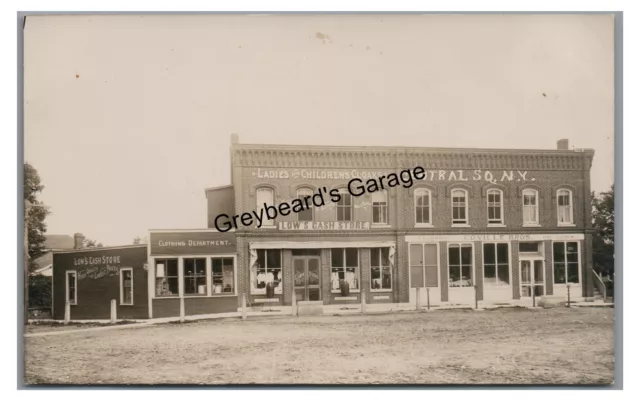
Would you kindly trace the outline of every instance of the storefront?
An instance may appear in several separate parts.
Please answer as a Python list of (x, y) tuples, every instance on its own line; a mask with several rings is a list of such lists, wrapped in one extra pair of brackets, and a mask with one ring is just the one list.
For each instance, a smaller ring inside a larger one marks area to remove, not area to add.
[(183, 307), (185, 316), (230, 312), (236, 312), (238, 306), (237, 259), (235, 235), (231, 233), (220, 233), (215, 230), (203, 229), (199, 230), (149, 230), (149, 260), (148, 291), (150, 295), (148, 302), (149, 317), (155, 318), (180, 316)]

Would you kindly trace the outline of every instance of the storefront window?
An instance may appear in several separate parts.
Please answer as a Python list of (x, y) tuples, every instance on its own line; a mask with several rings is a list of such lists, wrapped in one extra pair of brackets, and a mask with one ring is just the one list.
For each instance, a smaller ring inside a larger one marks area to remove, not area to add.
[(336, 248), (331, 250), (331, 279), (332, 291), (336, 292), (340, 292), (340, 282), (343, 280), (347, 282), (351, 291), (358, 290), (359, 288), (359, 277), (358, 248)]
[(211, 291), (213, 295), (229, 295), (235, 293), (234, 286), (235, 279), (234, 278), (234, 263), (233, 258), (211, 258), (212, 270), (211, 279), (212, 277)]
[(448, 253), (449, 287), (473, 287), (473, 274), (472, 269), (473, 265), (472, 260), (472, 244), (454, 244), (449, 246)]
[(371, 290), (391, 290), (392, 284), (391, 264), (389, 258), (389, 248), (371, 248)]
[(160, 297), (165, 296), (179, 296), (178, 269), (178, 259), (156, 259), (155, 263), (156, 279), (156, 296)]
[(206, 259), (202, 258), (185, 258), (183, 262), (184, 264), (184, 295), (206, 295), (207, 292), (206, 287)]
[(282, 294), (282, 275), (281, 250), (277, 249), (271, 249), (263, 250), (257, 250), (258, 259), (251, 269), (251, 277), (252, 293), (257, 294), (266, 294), (267, 285), (271, 284), (273, 285), (275, 294)]
[(434, 243), (435, 244), (411, 244), (409, 250), (410, 275), (411, 285), (412, 288), (432, 287), (438, 287), (438, 245)]
[(578, 242), (554, 242), (553, 247), (554, 284), (560, 284), (579, 283), (579, 269), (578, 246)]
[(121, 293), (120, 304), (123, 305), (133, 305), (133, 268), (122, 268), (120, 271), (120, 295)]
[(372, 196), (373, 220), (373, 223), (380, 224), (388, 224), (388, 215), (387, 190), (381, 190), (373, 193)]
[(509, 247), (507, 243), (487, 243), (483, 245), (484, 265), (484, 284), (486, 287), (497, 286), (507, 286), (510, 284), (509, 267)]

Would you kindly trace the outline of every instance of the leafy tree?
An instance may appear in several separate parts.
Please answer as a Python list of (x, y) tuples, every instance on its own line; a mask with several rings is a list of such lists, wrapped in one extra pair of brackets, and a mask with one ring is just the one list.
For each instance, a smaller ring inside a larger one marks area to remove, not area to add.
[(139, 236), (135, 236), (137, 237), (134, 237), (133, 242), (134, 245), (137, 245), (141, 243), (141, 238)]
[(103, 244), (96, 241), (97, 240), (93, 240), (86, 238), (83, 241), (83, 247), (86, 248), (102, 248), (103, 246)]
[(594, 229), (593, 242), (593, 251), (594, 269), (598, 272), (604, 275), (613, 276), (614, 268), (614, 184), (609, 191), (602, 192), (597, 196), (592, 191), (592, 224)]
[(32, 270), (36, 268), (34, 260), (46, 252), (45, 245), (47, 227), (44, 219), (50, 214), (50, 210), (40, 201), (37, 198), (44, 188), (37, 170), (28, 163), (24, 163), (24, 181), (23, 186), (24, 196), (28, 209), (24, 211), (28, 215), (27, 226), (29, 265), (29, 269)]

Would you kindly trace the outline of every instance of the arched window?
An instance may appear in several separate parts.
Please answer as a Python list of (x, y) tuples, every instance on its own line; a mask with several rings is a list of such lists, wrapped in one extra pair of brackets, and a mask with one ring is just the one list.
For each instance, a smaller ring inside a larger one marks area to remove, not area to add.
[[(273, 216), (275, 211), (274, 200), (274, 191), (270, 188), (263, 187), (256, 190), (256, 211), (258, 214), (263, 213), (262, 226), (274, 226), (275, 222), (274, 219), (268, 219), (268, 211), (266, 210), (269, 206), (273, 207), (271, 214)], [(260, 211), (264, 210), (264, 212)]]
[(535, 225), (539, 224), (539, 210), (538, 191), (533, 189), (525, 189), (522, 196), (523, 206), (523, 224), (528, 225)]
[(573, 206), (572, 191), (568, 189), (561, 189), (557, 191), (557, 219), (558, 225), (573, 225)]
[(373, 224), (388, 224), (388, 205), (387, 200), (388, 196), (386, 190), (380, 190), (372, 193)]
[(468, 195), (466, 190), (460, 189), (455, 189), (451, 191), (452, 207), (452, 224), (457, 225), (464, 225), (468, 224)]
[(488, 220), (488, 224), (503, 224), (503, 194), (501, 190), (497, 189), (489, 189), (487, 192), (487, 204)]
[(337, 221), (352, 221), (353, 210), (353, 203), (352, 196), (347, 189), (340, 189), (340, 199), (336, 205), (337, 217)]
[(418, 188), (414, 193), (415, 219), (415, 225), (432, 225), (431, 191), (423, 188)]
[[(304, 208), (305, 209), (297, 213), (298, 221), (313, 221), (313, 210), (314, 206), (312, 201), (310, 200), (313, 195), (313, 191), (308, 188), (301, 188), (297, 190), (297, 198), (301, 200)], [(305, 201), (305, 197), (307, 198)], [(309, 206), (307, 209), (307, 205)]]

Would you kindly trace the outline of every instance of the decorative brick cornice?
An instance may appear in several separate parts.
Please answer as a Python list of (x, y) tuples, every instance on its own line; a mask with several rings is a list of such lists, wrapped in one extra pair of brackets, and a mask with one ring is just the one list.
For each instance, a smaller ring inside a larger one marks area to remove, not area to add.
[(564, 151), (518, 150), (444, 149), (364, 148), (278, 147), (252, 145), (238, 145), (233, 148), (233, 166), (246, 167), (294, 168), (372, 168), (397, 170), (421, 166), (428, 170), (439, 169), (447, 170), (464, 169), (499, 170), (505, 169), (520, 170), (579, 170), (590, 169), (593, 156), (593, 150), (581, 152)]

